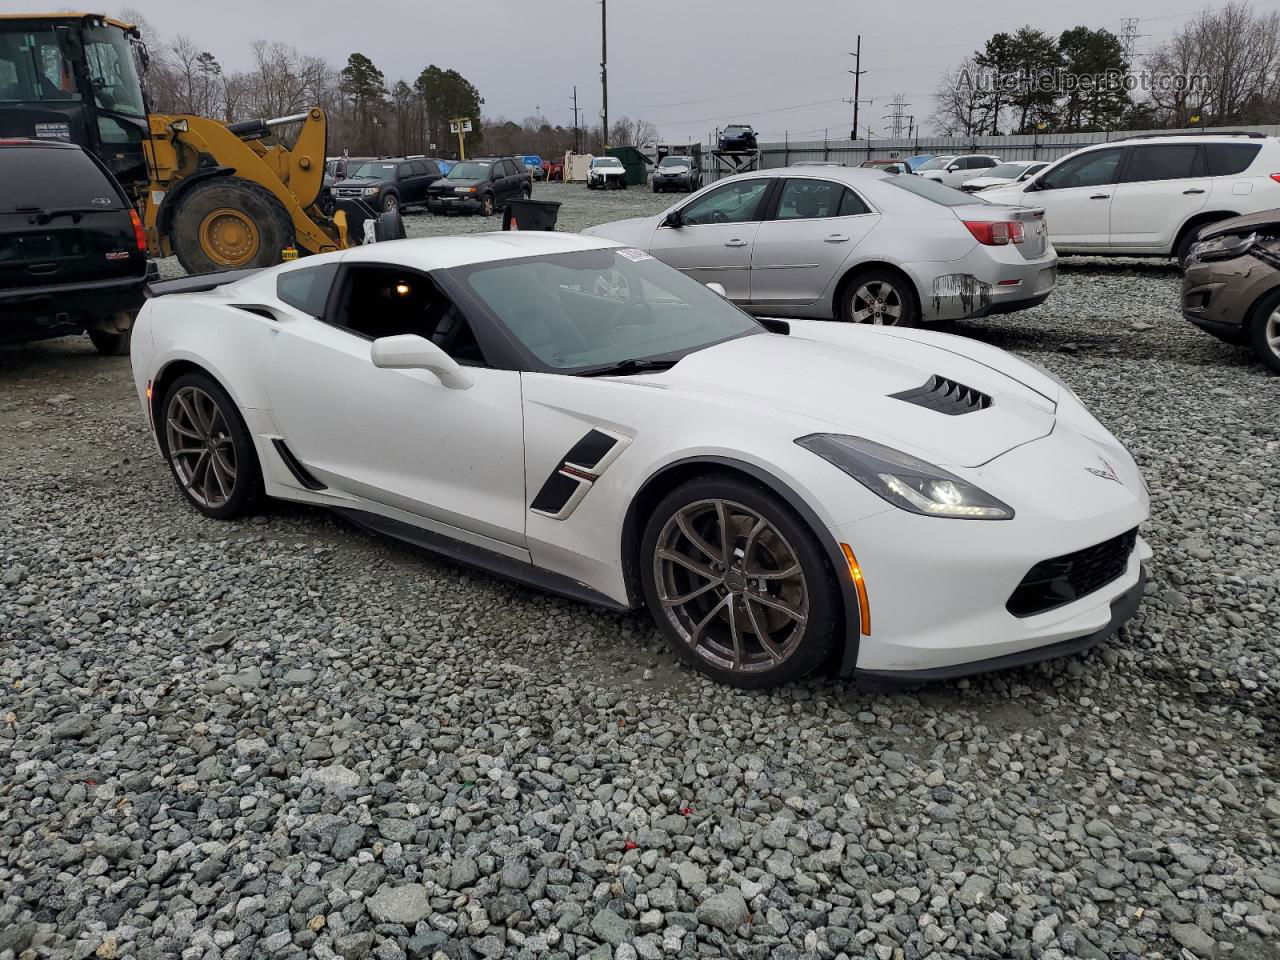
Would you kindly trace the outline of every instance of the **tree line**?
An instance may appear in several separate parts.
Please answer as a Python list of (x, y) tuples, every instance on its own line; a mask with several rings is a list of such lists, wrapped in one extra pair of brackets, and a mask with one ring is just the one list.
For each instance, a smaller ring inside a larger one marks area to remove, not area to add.
[(1108, 30), (1079, 26), (1053, 36), (1029, 25), (1012, 32), (996, 33), (979, 49), (941, 76), (935, 91), (933, 125), (945, 135), (966, 136), (1170, 128), (1273, 122), (1280, 108), (1280, 12), (1255, 12), (1245, 1), (1237, 0), (1224, 7), (1205, 9), (1169, 39), (1131, 61), (1119, 36)]
[[(527, 117), (520, 124), (502, 117), (483, 118), (484, 100), (476, 86), (455, 69), (429, 64), (411, 82), (403, 78), (391, 82), (369, 56), (355, 51), (339, 69), (321, 57), (306, 55), (287, 43), (256, 40), (250, 44), (251, 62), (246, 70), (226, 71), (215, 55), (184, 35), (164, 39), (139, 12), (126, 8), (119, 17), (138, 26), (149, 49), (150, 64), (143, 81), (150, 108), (157, 113), (190, 113), (229, 122), (291, 115), (317, 105), (325, 110), (329, 120), (328, 149), (331, 155), (429, 155), (452, 158), (458, 154), (457, 136), (448, 129), (451, 118), (471, 118), (473, 130), (464, 136), (467, 155), (533, 153), (552, 158), (570, 150), (600, 152), (604, 139), (599, 125), (579, 128), (553, 124), (541, 116)], [(642, 145), (657, 140), (657, 130), (648, 122), (623, 117), (611, 124), (609, 143)]]

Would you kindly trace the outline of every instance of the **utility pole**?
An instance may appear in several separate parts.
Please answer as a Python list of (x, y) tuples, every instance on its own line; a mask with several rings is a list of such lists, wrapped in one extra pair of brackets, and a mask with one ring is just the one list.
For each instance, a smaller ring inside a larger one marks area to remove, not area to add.
[(601, 10), (601, 41), (602, 49), (601, 70), (602, 92), (602, 143), (606, 148), (609, 137), (608, 106), (607, 57), (607, 0), (600, 0)]
[(871, 101), (861, 101), (860, 96), (860, 78), (866, 71), (861, 68), (860, 50), (861, 46), (861, 37), (859, 33), (856, 39), (856, 49), (848, 54), (855, 58), (855, 70), (846, 71), (853, 75), (855, 84), (854, 95), (851, 101), (846, 97), (844, 102), (851, 102), (853, 106), (853, 125), (850, 140), (858, 140), (859, 118), (859, 107), (862, 102), (870, 103)]
[(576, 85), (573, 86), (573, 113), (574, 119), (573, 123), (574, 137), (574, 153), (580, 153), (579, 130), (579, 112)]

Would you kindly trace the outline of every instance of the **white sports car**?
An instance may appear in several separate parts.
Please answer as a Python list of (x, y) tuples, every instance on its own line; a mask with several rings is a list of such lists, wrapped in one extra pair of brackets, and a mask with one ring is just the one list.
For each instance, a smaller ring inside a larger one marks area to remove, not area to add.
[(593, 237), (529, 232), (388, 242), (310, 258), (263, 271), (159, 283), (133, 328), (132, 361), (143, 410), (184, 497), (207, 517), (235, 517), (264, 496), (327, 506), (361, 524), (477, 567), (618, 611), (646, 605), (677, 653), (718, 680), (746, 687), (779, 684), (824, 666), (875, 683), (918, 683), (1081, 651), (1119, 628), (1140, 602), (1149, 550), (1136, 531), (1148, 514), (1148, 494), (1133, 459), (1059, 380), (990, 346), (939, 333), (808, 321), (756, 320), (697, 282), (642, 252)]

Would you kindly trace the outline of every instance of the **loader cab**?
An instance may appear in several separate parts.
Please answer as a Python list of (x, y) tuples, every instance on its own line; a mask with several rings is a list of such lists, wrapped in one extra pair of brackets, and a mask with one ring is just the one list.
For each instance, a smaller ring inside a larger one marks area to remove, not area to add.
[(147, 108), (140, 79), (147, 58), (137, 30), (131, 25), (97, 14), (0, 15), (0, 138), (12, 137), (62, 141), (80, 145), (98, 157), (131, 193), (148, 181), (142, 144), (148, 133)]

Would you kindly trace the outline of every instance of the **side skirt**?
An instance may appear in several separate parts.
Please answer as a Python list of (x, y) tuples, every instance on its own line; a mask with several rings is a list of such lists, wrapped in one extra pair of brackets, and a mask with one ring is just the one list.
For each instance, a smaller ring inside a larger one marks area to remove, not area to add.
[(615, 612), (629, 612), (632, 608), (576, 580), (497, 553), (395, 520), (364, 511), (344, 508), (333, 508), (335, 512), (363, 529), (388, 536), (424, 549), (457, 563), (532, 587)]

